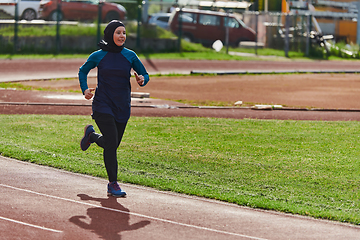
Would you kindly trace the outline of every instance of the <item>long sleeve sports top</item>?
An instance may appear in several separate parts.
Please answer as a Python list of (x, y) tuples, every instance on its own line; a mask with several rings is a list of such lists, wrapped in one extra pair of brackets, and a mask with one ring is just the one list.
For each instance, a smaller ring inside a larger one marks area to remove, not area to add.
[(117, 53), (104, 51), (105, 50), (99, 50), (91, 54), (85, 63), (79, 68), (79, 80), (81, 89), (83, 93), (88, 87), (87, 80), (87, 76), (90, 70), (96, 67), (98, 68), (97, 76), (98, 81), (92, 105), (93, 112), (105, 113), (114, 116), (117, 122), (127, 122), (130, 116), (131, 108), (131, 86), (130, 82), (131, 72), (130, 73), (132, 67), (138, 74), (144, 76), (144, 86), (149, 82), (149, 75), (135, 52), (126, 48), (124, 48), (121, 52)]

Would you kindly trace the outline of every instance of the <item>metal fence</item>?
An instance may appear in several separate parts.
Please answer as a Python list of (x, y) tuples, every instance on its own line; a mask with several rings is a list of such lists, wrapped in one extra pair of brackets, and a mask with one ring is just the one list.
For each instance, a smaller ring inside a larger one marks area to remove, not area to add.
[[(168, 51), (175, 51), (179, 50), (174, 42), (157, 44), (160, 39), (152, 39), (152, 44), (147, 41), (142, 41), (142, 28), (156, 30), (155, 26), (147, 24), (151, 15), (160, 12), (171, 12), (173, 7), (199, 8), (195, 5), (180, 5), (172, 1), (137, 1), (99, 2), (95, 0), (54, 0), (53, 5), (43, 9), (39, 16), (39, 0), (30, 0), (38, 5), (35, 13), (24, 7), (25, 0), (13, 0), (15, 4), (9, 4), (5, 7), (0, 2), (0, 53), (21, 53), (29, 51), (40, 52), (52, 52), (58, 53), (75, 51), (80, 52), (87, 52), (97, 49), (96, 44), (101, 39), (103, 30), (107, 22), (113, 18), (120, 18), (129, 26), (134, 26), (128, 29), (128, 38), (131, 38), (131, 48), (143, 50), (169, 44)], [(242, 19), (245, 24), (255, 30), (257, 34), (257, 40), (253, 47), (261, 47), (283, 49), (286, 55), (289, 50), (303, 52), (308, 55), (312, 45), (316, 44), (320, 46), (322, 41), (321, 36), (322, 32), (317, 21), (315, 25), (313, 16), (304, 14), (300, 15), (264, 12), (251, 12), (238, 9), (231, 10)], [(24, 36), (20, 32), (30, 28), (52, 29), (52, 33), (39, 37), (29, 36)], [(75, 27), (75, 31), (81, 27), (87, 26), (91, 33), (76, 38), (62, 30), (67, 27)], [(83, 14), (74, 10), (77, 4), (79, 8), (86, 5), (89, 9)], [(73, 3), (74, 16), (68, 13), (71, 9), (68, 3)], [(126, 20), (119, 12), (126, 8)], [(119, 11), (109, 10), (109, 5), (116, 7)], [(34, 17), (34, 21), (24, 20)], [(345, 42), (349, 39), (345, 35)], [(337, 25), (336, 19), (332, 22)], [(55, 8), (56, 2), (60, 3)]]
[[(245, 12), (243, 15), (244, 21), (247, 25), (258, 30), (258, 41), (265, 44), (263, 45), (268, 48), (281, 49), (304, 52), (308, 54), (312, 47), (322, 47), (325, 51), (329, 51), (329, 41), (333, 44), (341, 42), (352, 45), (356, 45), (357, 41), (357, 14), (351, 14), (331, 13), (325, 14), (315, 13), (311, 16), (308, 12), (288, 13), (290, 14), (262, 12), (260, 13), (250, 12)], [(256, 17), (258, 14), (258, 21), (256, 21)]]
[[(140, 26), (142, 22), (141, 17), (142, 4), (137, 1), (127, 0), (119, 2), (115, 1), (109, 2), (94, 0), (52, 0), (45, 2), (38, 0), (7, 0), (5, 4), (0, 0), (0, 53), (47, 52), (56, 53), (69, 52), (73, 51), (78, 52), (88, 52), (97, 49), (97, 44), (103, 36), (103, 30), (108, 22), (113, 19), (118, 19), (130, 24), (133, 27), (129, 27), (132, 31), (128, 37), (134, 39), (135, 47), (140, 45)], [(80, 34), (77, 30), (83, 30)], [(40, 8), (41, 5), (45, 6)]]
[(310, 32), (314, 30), (312, 24), (312, 17), (309, 15), (295, 15), (278, 13), (250, 12), (245, 12), (243, 15), (243, 21), (250, 27), (256, 30), (257, 34), (257, 41), (262, 44), (266, 48), (279, 49), (283, 49), (286, 56), (288, 51), (296, 51), (305, 53), (308, 55), (310, 50), (311, 44), (314, 37)]

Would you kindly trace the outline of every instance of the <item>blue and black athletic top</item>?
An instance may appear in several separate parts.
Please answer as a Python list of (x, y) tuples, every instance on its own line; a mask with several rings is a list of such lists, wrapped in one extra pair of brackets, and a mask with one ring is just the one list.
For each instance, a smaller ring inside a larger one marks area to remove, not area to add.
[(96, 67), (98, 68), (97, 78), (99, 78), (92, 105), (93, 112), (96, 112), (110, 114), (115, 117), (116, 121), (122, 123), (127, 122), (130, 116), (131, 100), (131, 86), (130, 81), (132, 67), (138, 74), (144, 76), (144, 87), (149, 80), (149, 75), (135, 52), (126, 48), (124, 48), (121, 52), (117, 53), (100, 50), (92, 53), (84, 64), (79, 68), (79, 80), (81, 89), (83, 93), (88, 87), (87, 80), (87, 76), (90, 70)]

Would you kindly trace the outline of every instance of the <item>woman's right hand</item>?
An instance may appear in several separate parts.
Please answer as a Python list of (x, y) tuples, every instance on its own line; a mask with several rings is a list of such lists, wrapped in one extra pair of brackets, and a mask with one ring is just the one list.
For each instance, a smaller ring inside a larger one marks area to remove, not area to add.
[(85, 90), (84, 93), (86, 99), (89, 100), (93, 97), (94, 94), (91, 92), (95, 91), (95, 88), (89, 88)]

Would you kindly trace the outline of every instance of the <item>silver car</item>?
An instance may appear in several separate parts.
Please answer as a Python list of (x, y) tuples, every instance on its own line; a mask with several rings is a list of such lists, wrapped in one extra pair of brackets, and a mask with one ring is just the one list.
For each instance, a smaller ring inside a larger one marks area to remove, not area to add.
[(15, 7), (16, 1), (18, 1), (18, 11), (19, 19), (24, 19), (30, 21), (38, 18), (38, 11), (40, 4), (40, 0), (4, 0), (0, 0), (0, 11), (2, 10), (3, 11), (7, 14), (13, 17), (15, 16)]
[(171, 13), (154, 13), (149, 20), (149, 24), (154, 24), (158, 26), (167, 30), (169, 30), (169, 24), (168, 22), (171, 15)]

